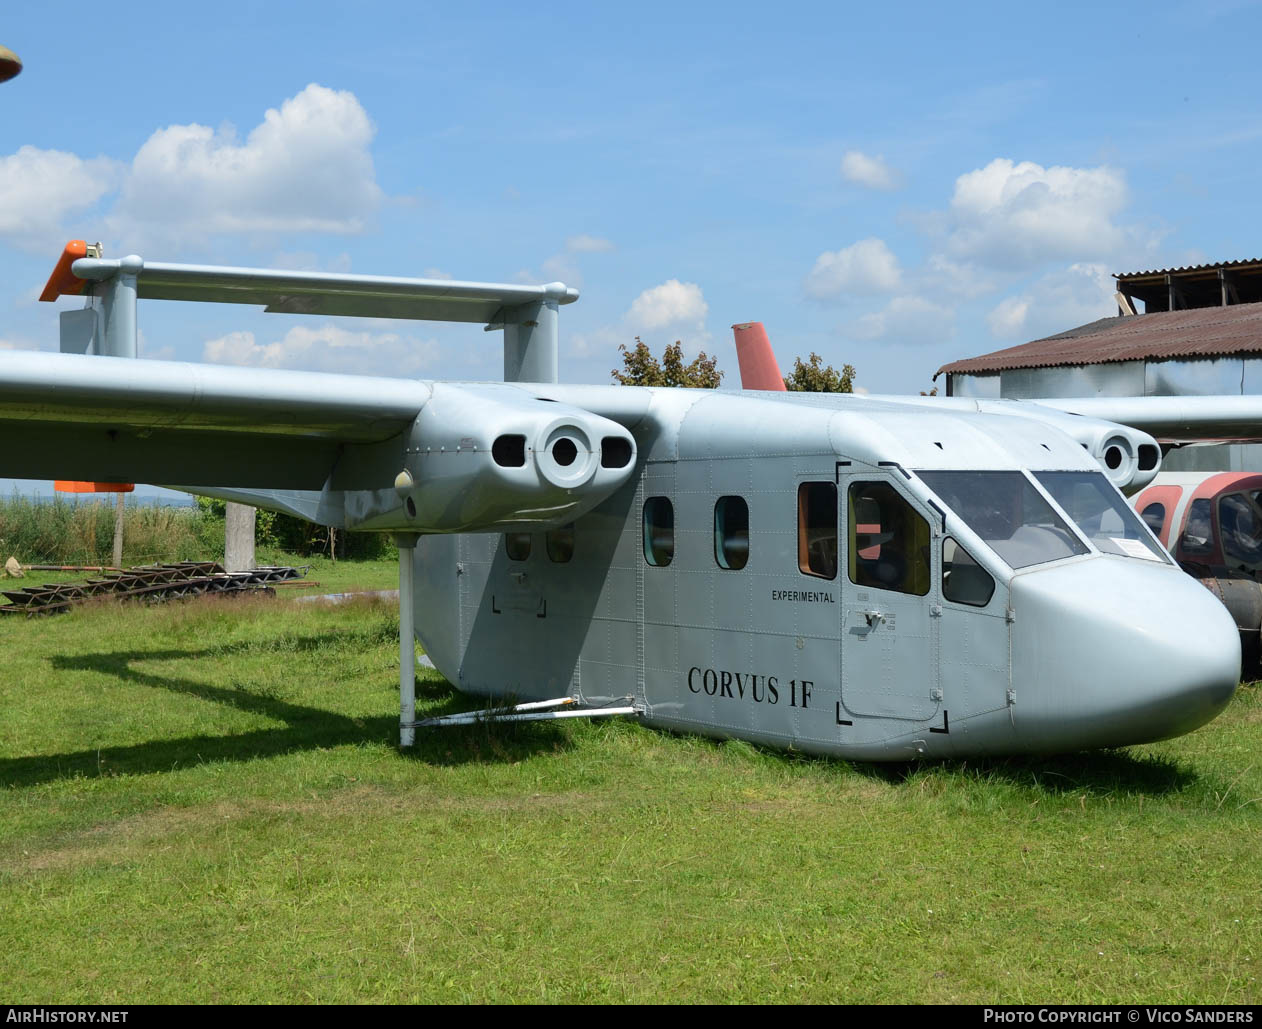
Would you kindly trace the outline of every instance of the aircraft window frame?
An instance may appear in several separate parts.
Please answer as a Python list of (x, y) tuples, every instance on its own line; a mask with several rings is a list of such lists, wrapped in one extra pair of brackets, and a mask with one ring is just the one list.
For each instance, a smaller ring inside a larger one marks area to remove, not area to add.
[[(948, 535), (943, 538), (941, 556), (942, 597), (952, 603), (981, 608), (987, 607), (996, 592), (996, 582), (994, 576), (978, 562), (962, 544), (952, 536)], [(953, 573), (962, 571), (969, 568), (969, 578), (975, 580), (974, 586), (984, 581), (975, 574), (979, 572), (985, 577), (984, 582), (989, 582), (989, 588), (984, 599), (967, 599), (959, 594), (962, 585), (957, 578), (955, 586), (952, 586)], [(967, 558), (967, 562), (960, 562), (954, 554), (948, 558), (948, 544), (952, 545), (958, 553), (962, 553)], [(957, 595), (952, 595), (953, 588)]]
[(837, 579), (839, 538), (838, 523), (838, 488), (836, 483), (829, 481), (807, 481), (799, 484), (797, 495), (797, 547), (798, 569), (803, 574), (831, 581)]
[(505, 551), (509, 560), (516, 562), (523, 562), (529, 559), (532, 549), (532, 534), (527, 532), (504, 533)]
[(1251, 554), (1244, 552), (1245, 548), (1237, 548), (1241, 533), (1239, 528), (1238, 514), (1233, 512), (1230, 517), (1224, 517), (1229, 513), (1225, 506), (1230, 501), (1235, 506), (1242, 506), (1253, 520), (1255, 528), (1261, 523), (1262, 507), (1255, 498), (1252, 492), (1247, 490), (1234, 492), (1220, 497), (1218, 501), (1219, 532), (1222, 543), (1224, 559), (1230, 559), (1250, 565), (1256, 564), (1262, 560), (1262, 534), (1255, 531), (1251, 540), (1256, 544)]
[[(672, 563), (675, 547), (675, 524), (673, 504), (669, 497), (662, 495), (645, 498), (642, 514), (642, 551), (647, 564), (654, 567), (667, 567)], [(660, 518), (663, 513), (666, 517)]]
[[(932, 529), (928, 520), (892, 482), (884, 479), (868, 479), (850, 482), (847, 491), (847, 570), (850, 581), (859, 587), (880, 589), (914, 596), (929, 595), (932, 582)], [(871, 510), (860, 512), (857, 500), (878, 505), (875, 523), (871, 522)], [(887, 497), (880, 499), (856, 494), (857, 490), (886, 491)], [(891, 512), (878, 506), (892, 501), (902, 507)], [(869, 538), (864, 546), (859, 545), (859, 535)], [(860, 534), (860, 525), (869, 527), (867, 532)], [(870, 519), (861, 523), (860, 516)]]
[[(1006, 566), (1014, 571), (1092, 553), (1089, 543), (1033, 478), (1022, 470), (933, 469), (917, 471), (917, 476), (954, 515)], [(988, 502), (984, 512), (976, 506), (986, 498), (986, 489), (992, 486), (1007, 487), (1009, 496), (990, 488), (991, 495), (1004, 506)], [(1014, 486), (1020, 490), (1019, 495), (1011, 491)], [(968, 505), (959, 502), (967, 496)]]
[[(1156, 535), (1100, 471), (1042, 470), (1030, 474), (1075, 529), (1101, 554), (1169, 563), (1170, 558)], [(1111, 514), (1118, 529), (1109, 530), (1103, 527)], [(1094, 522), (1100, 528), (1091, 528)]]
[(743, 496), (735, 495), (726, 495), (717, 498), (714, 509), (714, 551), (716, 563), (721, 569), (736, 571), (744, 569), (748, 562), (750, 550), (750, 523), (748, 503)]
[(575, 527), (573, 522), (555, 529), (545, 532), (545, 548), (549, 559), (552, 563), (559, 564), (569, 563), (574, 555), (575, 545)]

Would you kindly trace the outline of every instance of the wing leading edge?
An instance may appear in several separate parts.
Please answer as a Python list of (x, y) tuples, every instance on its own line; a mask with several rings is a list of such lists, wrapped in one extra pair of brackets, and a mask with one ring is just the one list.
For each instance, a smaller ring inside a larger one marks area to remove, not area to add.
[[(162, 482), (173, 485), (216, 484), (320, 490), (348, 447), (367, 451), (407, 431), (433, 393), (429, 384), (408, 380), (49, 353), (12, 351), (0, 354), (0, 429), (4, 442), (0, 473), (16, 477)], [(349, 479), (345, 488), (357, 488), (355, 467), (366, 467), (364, 486), (380, 486), (380, 472), (371, 461), (346, 462)]]
[(1223, 395), (1219, 396), (1104, 397), (1040, 399), (1028, 402), (1074, 414), (1125, 424), (1149, 433), (1163, 442), (1187, 442), (1217, 440), (1257, 440), (1262, 438), (1262, 395)]

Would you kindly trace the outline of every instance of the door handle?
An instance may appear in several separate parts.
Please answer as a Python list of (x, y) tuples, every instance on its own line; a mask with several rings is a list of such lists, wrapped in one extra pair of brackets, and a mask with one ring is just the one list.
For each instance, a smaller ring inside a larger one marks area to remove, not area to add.
[(885, 622), (885, 614), (878, 610), (873, 609), (862, 611), (869, 628), (875, 628), (877, 625)]

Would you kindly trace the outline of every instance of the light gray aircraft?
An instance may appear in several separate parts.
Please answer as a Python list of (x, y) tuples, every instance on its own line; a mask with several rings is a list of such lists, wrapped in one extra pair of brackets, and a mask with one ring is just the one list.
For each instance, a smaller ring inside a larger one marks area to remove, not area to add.
[[(104, 259), (81, 245), (65, 254), (44, 296), (83, 293), (86, 307), (62, 313), (62, 353), (0, 352), (1, 475), (152, 482), (267, 507), (340, 528), (392, 532), (400, 551), (401, 743), (415, 739), (413, 630), (439, 671), (466, 693), (518, 701), (512, 719), (626, 713), (650, 725), (867, 760), (1053, 752), (1139, 743), (1184, 733), (1212, 719), (1232, 698), (1241, 656), (1235, 625), (1220, 602), (1182, 572), (1121, 496), (1150, 482), (1161, 462), (1155, 431), (1211, 424), (1211, 414), (1180, 397), (1137, 429), (1063, 401), (1040, 403), (557, 385), (557, 313), (578, 294), (559, 283), (528, 286), (208, 267)], [(136, 360), (137, 298), (263, 304), (268, 311), (480, 322), (504, 330), (504, 383), (418, 381)]]

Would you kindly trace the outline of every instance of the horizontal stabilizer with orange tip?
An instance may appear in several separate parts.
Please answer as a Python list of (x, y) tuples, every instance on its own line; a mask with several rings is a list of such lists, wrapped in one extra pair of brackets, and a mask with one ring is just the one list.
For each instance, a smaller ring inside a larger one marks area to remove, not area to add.
[(40, 301), (51, 302), (63, 295), (81, 295), (87, 283), (73, 274), (72, 267), (74, 261), (87, 256), (87, 243), (81, 239), (68, 242), (40, 296)]
[(759, 322), (734, 324), (733, 327), (743, 390), (785, 391), (785, 385), (763, 324)]
[(56, 480), (54, 484), (55, 491), (69, 493), (95, 493), (118, 492), (132, 492), (135, 488), (135, 484), (125, 483)]

